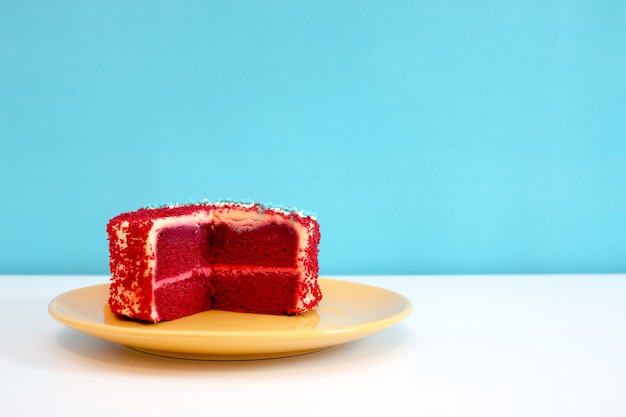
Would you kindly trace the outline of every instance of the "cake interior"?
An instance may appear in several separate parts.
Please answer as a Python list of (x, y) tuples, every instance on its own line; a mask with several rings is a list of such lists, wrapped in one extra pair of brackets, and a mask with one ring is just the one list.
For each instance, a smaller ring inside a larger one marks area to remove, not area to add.
[(298, 253), (299, 237), (294, 227), (283, 220), (276, 219), (250, 225), (243, 225), (239, 222), (226, 219), (210, 224), (170, 224), (161, 228), (156, 235), (155, 247), (154, 302), (159, 314), (165, 321), (211, 309), (269, 314), (295, 314), (295, 309), (284, 309), (294, 304), (299, 291)]
[(210, 245), (211, 224), (184, 224), (164, 227), (157, 234), (155, 246), (156, 258), (154, 280), (155, 289), (154, 293), (155, 303), (158, 309), (158, 314), (166, 320), (171, 320), (178, 317), (185, 316), (208, 310), (211, 306), (211, 297), (213, 293), (213, 287), (211, 283), (212, 267)]

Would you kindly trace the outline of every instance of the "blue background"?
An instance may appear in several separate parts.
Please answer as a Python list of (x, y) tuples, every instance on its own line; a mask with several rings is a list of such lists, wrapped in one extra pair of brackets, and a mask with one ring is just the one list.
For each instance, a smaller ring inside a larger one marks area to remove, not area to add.
[(153, 203), (225, 198), (242, 198), (297, 206), (316, 213), (322, 226), (321, 274), (626, 272), (626, 2), (598, 1), (172, 1), (45, 2), (1, 0), (0, 13), (0, 273), (108, 273), (108, 256), (105, 225), (109, 217)]

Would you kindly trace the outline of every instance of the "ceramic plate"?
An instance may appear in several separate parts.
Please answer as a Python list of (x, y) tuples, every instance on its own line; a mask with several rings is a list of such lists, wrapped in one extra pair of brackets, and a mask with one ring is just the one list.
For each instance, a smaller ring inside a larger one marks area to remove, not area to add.
[(408, 298), (388, 290), (363, 284), (320, 278), (319, 282), (323, 295), (323, 300), (316, 309), (297, 316), (280, 316), (238, 313), (213, 310), (168, 322), (144, 323), (119, 317), (112, 313), (108, 306), (108, 284), (86, 287), (61, 294), (49, 303), (49, 312), (56, 320), (78, 331), (109, 341), (119, 343), (144, 352), (165, 356), (192, 359), (225, 360), (240, 360), (272, 358), (290, 356), (312, 352), (360, 339), (398, 323), (410, 313), (412, 307)]

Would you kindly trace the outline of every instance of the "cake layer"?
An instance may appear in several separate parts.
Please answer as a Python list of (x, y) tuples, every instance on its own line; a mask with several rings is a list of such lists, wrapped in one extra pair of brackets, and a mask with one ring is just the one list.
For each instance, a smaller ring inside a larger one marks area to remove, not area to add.
[(297, 259), (299, 236), (292, 224), (268, 220), (254, 228), (239, 228), (224, 222), (215, 222), (212, 239), (212, 249), (213, 263), (223, 265), (253, 265), (257, 267), (272, 267), (297, 268)]
[(200, 268), (207, 268), (213, 263), (210, 245), (211, 241), (212, 226), (209, 222), (202, 224), (185, 224), (178, 226), (170, 226), (162, 228), (157, 235), (155, 252), (157, 256), (155, 267), (155, 281), (159, 281), (165, 279), (181, 274), (188, 271)]
[(212, 309), (241, 312), (282, 315), (292, 315), (302, 312), (297, 310), (294, 302), (300, 294), (299, 281), (299, 274), (296, 270), (280, 271), (270, 271), (242, 269), (238, 270), (228, 269), (215, 269), (212, 281), (215, 289), (215, 294), (212, 304)]
[(318, 263), (319, 226), (315, 218), (297, 211), (268, 207), (255, 203), (205, 203), (144, 209), (118, 215), (107, 224), (110, 252), (111, 282), (109, 303), (113, 312), (130, 317), (151, 321), (171, 320), (211, 308), (234, 311), (274, 314), (297, 314), (311, 309), (319, 303), (321, 296), (317, 283)]
[(214, 289), (210, 276), (200, 272), (194, 272), (189, 278), (157, 287), (154, 294), (154, 304), (156, 308), (156, 313), (160, 320), (172, 320), (211, 309), (211, 297), (214, 293)]

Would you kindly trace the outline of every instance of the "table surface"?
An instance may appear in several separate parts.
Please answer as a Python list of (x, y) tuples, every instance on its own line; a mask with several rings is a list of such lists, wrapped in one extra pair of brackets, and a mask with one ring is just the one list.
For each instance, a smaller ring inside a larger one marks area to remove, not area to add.
[(119, 416), (128, 415), (204, 415), (305, 416), (344, 415), (365, 416), (406, 415), (447, 416), (626, 416), (626, 275), (520, 275), (462, 276), (345, 276), (333, 278), (379, 286), (403, 294), (413, 302), (413, 311), (403, 322), (365, 339), (299, 357), (254, 361), (195, 361), (151, 356), (65, 328), (48, 315), (48, 301), (65, 291), (107, 282), (107, 276), (0, 276), (0, 314), (3, 319), (0, 349), (0, 401), (5, 415)]

